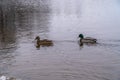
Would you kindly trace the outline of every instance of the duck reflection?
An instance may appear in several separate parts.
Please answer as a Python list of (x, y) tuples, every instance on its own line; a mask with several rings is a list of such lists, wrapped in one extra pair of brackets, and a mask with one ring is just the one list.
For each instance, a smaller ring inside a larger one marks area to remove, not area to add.
[(78, 41), (79, 46), (82, 48), (85, 46), (95, 46), (99, 43), (85, 43)]

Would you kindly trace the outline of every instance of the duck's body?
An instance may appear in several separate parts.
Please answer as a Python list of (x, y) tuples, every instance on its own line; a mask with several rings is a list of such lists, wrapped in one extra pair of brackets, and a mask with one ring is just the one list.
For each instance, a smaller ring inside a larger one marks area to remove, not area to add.
[(83, 34), (81, 34), (79, 35), (80, 39), (80, 42), (83, 43), (96, 43), (97, 41), (97, 39), (89, 37), (84, 38)]
[(37, 40), (36, 45), (36, 47), (40, 47), (41, 45), (44, 46), (52, 46), (53, 44), (52, 40), (44, 39), (45, 40), (40, 40), (40, 37), (38, 35), (35, 39)]
[(80, 42), (85, 43), (96, 43), (98, 41), (96, 39), (89, 37), (85, 37), (87, 38), (80, 39)]

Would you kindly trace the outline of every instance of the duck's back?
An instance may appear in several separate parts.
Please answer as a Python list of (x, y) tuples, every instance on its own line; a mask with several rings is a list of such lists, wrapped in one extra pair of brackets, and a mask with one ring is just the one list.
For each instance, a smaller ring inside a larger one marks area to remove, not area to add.
[(43, 39), (45, 40), (40, 40), (39, 44), (40, 42), (40, 45), (53, 45), (53, 44), (52, 40), (51, 40)]

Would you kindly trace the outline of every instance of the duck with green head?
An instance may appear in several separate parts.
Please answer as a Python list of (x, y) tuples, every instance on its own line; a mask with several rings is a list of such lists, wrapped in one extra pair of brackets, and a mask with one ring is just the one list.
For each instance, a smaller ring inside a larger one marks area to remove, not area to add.
[(84, 35), (83, 34), (79, 34), (80, 42), (83, 43), (96, 43), (97, 41), (97, 39), (89, 37), (84, 38)]

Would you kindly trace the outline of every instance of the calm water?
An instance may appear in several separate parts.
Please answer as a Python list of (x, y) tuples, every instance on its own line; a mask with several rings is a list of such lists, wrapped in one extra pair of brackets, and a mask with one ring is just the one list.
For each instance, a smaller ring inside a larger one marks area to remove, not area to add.
[[(30, 5), (26, 6), (20, 6), (14, 10), (10, 10), (5, 18), (5, 23), (3, 27), (1, 24), (0, 31), (0, 75), (4, 75), (17, 78), (23, 80), (120, 80), (120, 35), (119, 37), (120, 31), (120, 2), (117, 0), (50, 0), (39, 1), (39, 4), (33, 1), (34, 7), (31, 9)], [(81, 48), (78, 43), (78, 38), (79, 33), (83, 33), (86, 36), (94, 37), (98, 39), (98, 44), (94, 45), (83, 45)], [(53, 40), (55, 46), (49, 47), (40, 47), (38, 50), (35, 46), (35, 39), (38, 34), (43, 40), (45, 38)], [(26, 0), (25, 4), (28, 4)], [(9, 13), (11, 12), (15, 15)]]

